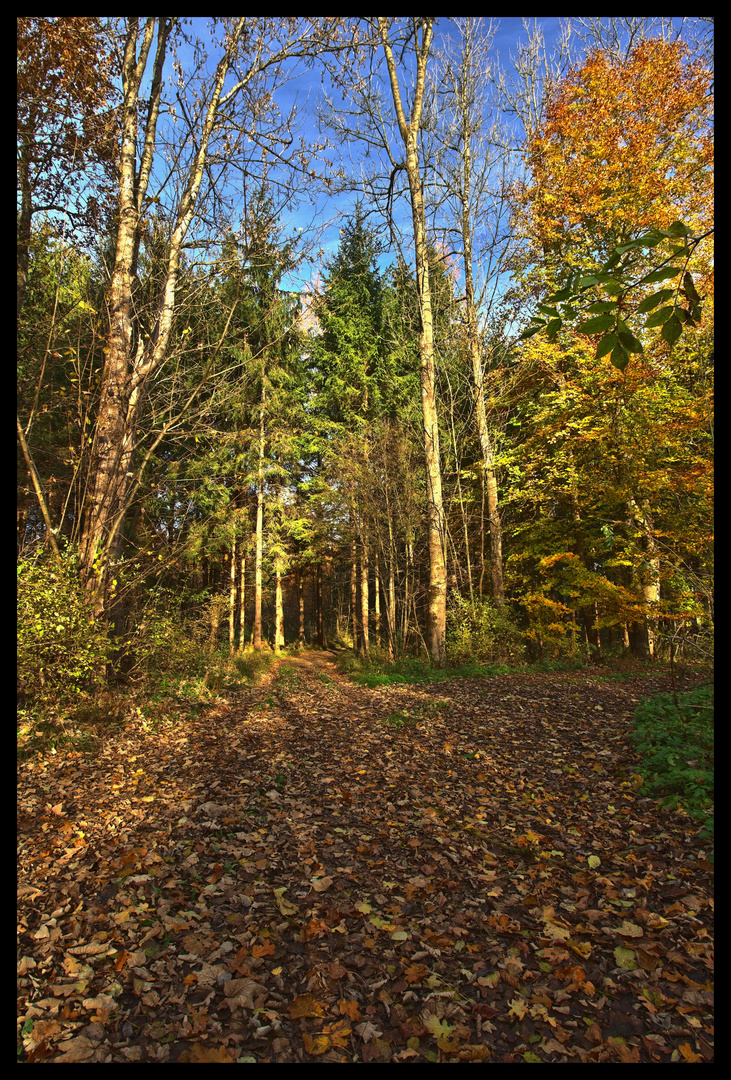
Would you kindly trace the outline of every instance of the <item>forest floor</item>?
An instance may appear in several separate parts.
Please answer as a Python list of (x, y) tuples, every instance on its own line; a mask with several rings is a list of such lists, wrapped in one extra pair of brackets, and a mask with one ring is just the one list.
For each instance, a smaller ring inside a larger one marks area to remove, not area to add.
[(621, 681), (596, 674), (522, 674), (375, 689), (359, 688), (338, 672), (330, 652), (278, 660), (255, 687), (237, 692), (202, 716), (172, 718), (153, 731), (139, 716), (103, 733), (93, 754), (68, 751), (38, 755), (19, 766), (19, 1059), (28, 1062), (657, 1062), (712, 1061), (713, 870), (688, 818), (638, 794), (637, 758), (627, 737), (640, 698), (670, 688), (664, 676), (637, 675)]

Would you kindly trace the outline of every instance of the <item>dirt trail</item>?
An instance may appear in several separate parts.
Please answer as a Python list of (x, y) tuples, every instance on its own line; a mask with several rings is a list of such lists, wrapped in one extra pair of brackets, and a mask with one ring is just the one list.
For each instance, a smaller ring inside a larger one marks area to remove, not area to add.
[(636, 792), (637, 761), (628, 742), (632, 712), (640, 696), (665, 687), (662, 679), (615, 682), (589, 675), (522, 675), (372, 690), (354, 685), (338, 672), (329, 651), (278, 659), (260, 684), (197, 718), (179, 718), (157, 731), (133, 721), (105, 740), (94, 757), (64, 753), (20, 766), (19, 799), (27, 823), (19, 854), (20, 1004), (27, 1061), (312, 1062), (657, 1062), (711, 1060), (712, 877), (687, 818), (666, 813)]

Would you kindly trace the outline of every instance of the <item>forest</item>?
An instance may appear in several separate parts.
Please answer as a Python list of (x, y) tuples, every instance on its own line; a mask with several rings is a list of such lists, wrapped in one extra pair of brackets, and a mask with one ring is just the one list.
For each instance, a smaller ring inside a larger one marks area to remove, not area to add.
[[(628, 17), (525, 20), (512, 36), (483, 19), (292, 17), (17, 18), (17, 543), (20, 890), (19, 1061), (711, 1061), (708, 983), (712, 869), (713, 455), (713, 19)], [(593, 939), (610, 908), (623, 916), (610, 947)]]

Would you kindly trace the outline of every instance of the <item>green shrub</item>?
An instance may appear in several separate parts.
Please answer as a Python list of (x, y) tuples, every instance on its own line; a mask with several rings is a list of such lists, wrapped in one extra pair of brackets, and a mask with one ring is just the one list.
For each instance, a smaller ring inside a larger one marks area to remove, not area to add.
[(180, 600), (173, 589), (161, 587), (154, 587), (145, 593), (145, 603), (141, 610), (135, 612), (134, 623), (130, 628), (126, 639), (125, 648), (134, 673), (143, 673), (156, 682), (165, 674), (177, 674), (187, 676), (204, 675), (206, 668), (206, 642), (208, 630), (205, 616), (184, 621), (181, 612)]
[(32, 709), (36, 702), (75, 699), (103, 672), (111, 653), (108, 637), (94, 620), (80, 583), (77, 552), (70, 550), (62, 554), (62, 569), (58, 568), (55, 562), (43, 554), (19, 562), (17, 568), (18, 653), (17, 670), (21, 703)]
[(523, 657), (522, 636), (506, 608), (499, 607), (491, 600), (484, 598), (473, 601), (464, 598), (457, 593), (451, 593), (447, 616), (447, 654), (449, 663), (458, 664), (467, 662), (490, 663), (520, 662)]
[(710, 835), (713, 829), (714, 782), (713, 685), (707, 685), (677, 696), (677, 706), (671, 693), (660, 694), (642, 701), (635, 711), (633, 740), (642, 757), (643, 794), (661, 797), (667, 806), (683, 808), (693, 819), (703, 824), (703, 834)]

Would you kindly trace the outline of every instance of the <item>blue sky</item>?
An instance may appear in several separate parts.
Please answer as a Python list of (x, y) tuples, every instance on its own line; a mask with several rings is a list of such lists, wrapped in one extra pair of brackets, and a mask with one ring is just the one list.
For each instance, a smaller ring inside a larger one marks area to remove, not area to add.
[[(315, 220), (321, 231), (315, 251), (321, 250), (327, 260), (337, 249), (343, 216), (353, 211), (357, 194), (345, 194), (335, 197), (322, 194), (310, 187), (311, 203), (301, 197), (297, 205), (292, 204), (281, 216), (281, 224), (296, 232), (300, 227), (305, 234)], [(307, 141), (318, 139), (317, 108), (322, 89), (320, 68), (317, 64), (313, 69), (278, 90), (275, 97), (282, 113), (286, 113), (296, 98), (301, 114), (301, 133)], [(495, 35), (493, 53), (506, 68), (510, 65), (510, 51), (515, 52), (519, 39), (526, 37), (521, 17), (509, 17), (496, 20), (500, 25)], [(284, 286), (298, 290), (315, 277), (318, 268), (311, 261), (303, 264), (299, 272), (283, 282)], [(458, 32), (454, 23), (446, 18), (439, 18), (435, 24), (434, 47), (438, 48), (445, 35), (456, 36)], [(549, 51), (560, 29), (558, 16), (540, 20)], [(196, 17), (186, 29), (204, 40), (210, 40), (208, 19)], [(383, 267), (395, 261), (397, 253), (391, 252), (380, 259)], [(208, 68), (213, 69), (220, 53), (216, 48), (211, 54)], [(189, 50), (182, 48), (179, 53), (183, 64), (191, 54)], [(382, 223), (384, 239), (389, 235), (386, 226)]]
[[(284, 287), (299, 290), (314, 279), (322, 261), (318, 256), (318, 250), (326, 260), (337, 250), (343, 216), (353, 211), (356, 193), (343, 194), (337, 197), (329, 196), (319, 190), (318, 185), (311, 185), (308, 193), (312, 201), (301, 198), (282, 209), (280, 220), (283, 229), (293, 231), (302, 230), (304, 236), (313, 236), (310, 230), (314, 220), (320, 231), (314, 247), (315, 262), (304, 262), (299, 271), (283, 281)], [(301, 133), (308, 142), (318, 139), (317, 108), (322, 89), (321, 68), (317, 63), (314, 68), (278, 90), (274, 97), (284, 115), (296, 98), (301, 114)], [(510, 76), (513, 60), (517, 54), (519, 44), (526, 41), (526, 31), (521, 17), (504, 17), (498, 20), (491, 55)], [(558, 16), (539, 19), (549, 57), (560, 35), (562, 21)], [(458, 36), (458, 31), (451, 19), (438, 18), (435, 25), (434, 48), (438, 49), (445, 36)], [(205, 40), (208, 36), (208, 20), (195, 17), (188, 28)], [(395, 250), (380, 259), (382, 267), (396, 260)], [(217, 49), (213, 52), (210, 67), (214, 66), (221, 52)], [(382, 235), (387, 240), (388, 232), (385, 223), (381, 222)], [(181, 58), (185, 64), (185, 53), (181, 51)], [(401, 213), (408, 212), (404, 205)]]

